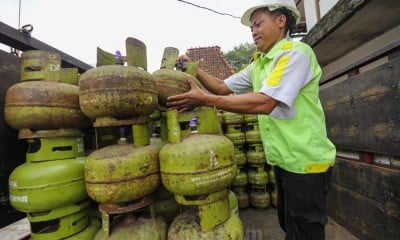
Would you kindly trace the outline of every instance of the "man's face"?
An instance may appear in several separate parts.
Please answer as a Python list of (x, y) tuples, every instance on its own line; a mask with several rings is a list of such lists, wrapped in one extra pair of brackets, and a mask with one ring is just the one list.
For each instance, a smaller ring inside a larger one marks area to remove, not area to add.
[(252, 25), (250, 26), (254, 42), (257, 48), (260, 52), (266, 53), (279, 41), (285, 36), (284, 31), (284, 22), (282, 26), (282, 23), (281, 19), (283, 15), (276, 16), (263, 9), (257, 9), (252, 15), (250, 20)]

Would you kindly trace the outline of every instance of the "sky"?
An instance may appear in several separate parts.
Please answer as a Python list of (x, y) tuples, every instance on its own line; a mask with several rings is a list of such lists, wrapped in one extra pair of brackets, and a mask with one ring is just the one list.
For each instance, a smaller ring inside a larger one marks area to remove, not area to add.
[[(21, 0), (21, 10), (19, 15), (19, 0), (0, 0), (0, 21), (14, 28), (28, 24), (33, 25), (32, 37), (60, 50), (90, 65), (96, 65), (96, 48), (99, 47), (104, 50), (113, 53), (119, 49), (125, 56), (125, 38), (130, 37), (138, 39), (146, 45), (148, 70), (151, 73), (160, 68), (161, 59), (165, 47), (174, 47), (179, 49), (180, 54), (184, 54), (188, 48), (219, 46), (224, 53), (243, 43), (252, 42), (250, 29), (240, 23), (240, 19), (226, 15), (222, 15), (176, 0), (25, 0)], [(247, 1), (239, 0), (187, 0), (187, 2), (212, 9), (218, 12), (240, 17), (245, 10)], [(2, 45), (1, 50), (9, 49)]]

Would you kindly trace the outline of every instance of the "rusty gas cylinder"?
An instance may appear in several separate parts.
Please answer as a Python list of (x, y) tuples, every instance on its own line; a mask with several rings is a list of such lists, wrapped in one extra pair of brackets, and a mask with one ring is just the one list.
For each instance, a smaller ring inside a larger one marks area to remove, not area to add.
[(21, 81), (41, 80), (54, 81), (60, 81), (61, 58), (60, 54), (53, 52), (49, 51), (37, 50), (30, 50), (22, 53), (21, 58), (20, 71), (21, 77)]
[(259, 127), (258, 123), (247, 123), (245, 134), (246, 141), (248, 144), (261, 143), (261, 136), (259, 131)]
[(273, 168), (271, 167), (272, 168), (268, 170), (269, 180), (269, 181), (271, 184), (275, 184), (276, 183), (275, 178), (275, 174)]
[(231, 185), (234, 187), (243, 187), (247, 185), (248, 181), (248, 177), (247, 173), (244, 169), (243, 167), (238, 167), (237, 170), (237, 174), (233, 181), (232, 181)]
[(277, 191), (276, 186), (273, 191), (270, 193), (271, 197), (271, 204), (275, 207), (277, 207), (278, 200), (277, 197), (278, 199), (277, 195)]
[(171, 224), (168, 231), (168, 239), (171, 240), (193, 240), (191, 239), (204, 240), (216, 239), (223, 240), (244, 240), (244, 231), (242, 223), (238, 215), (236, 214), (230, 214), (229, 219), (225, 222), (217, 226), (211, 230), (202, 230), (200, 226), (198, 217), (195, 209), (192, 208), (187, 210), (183, 213), (177, 216)]
[(167, 98), (171, 96), (184, 93), (190, 90), (190, 86), (188, 82), (188, 79), (192, 80), (195, 83), (200, 87), (203, 87), (196, 78), (197, 70), (193, 71), (192, 75), (186, 72), (174, 70), (175, 62), (178, 57), (179, 52), (177, 48), (172, 47), (168, 47), (164, 49), (164, 50), (161, 68), (152, 73), (155, 79), (157, 84), (157, 88), (159, 104), (164, 107), (166, 106)]
[[(133, 144), (128, 143), (126, 139), (122, 138), (118, 144), (105, 147), (91, 153), (88, 157), (84, 168), (86, 188), (89, 196), (98, 203), (124, 203), (144, 197), (154, 192), (158, 187), (160, 183), (159, 166), (158, 156), (159, 152), (159, 147), (148, 142), (143, 144), (136, 142)], [(148, 127), (145, 124), (137, 127), (144, 129)], [(135, 131), (136, 126), (134, 126), (134, 137), (138, 135)]]
[(173, 194), (166, 189), (163, 185), (160, 185), (160, 186), (155, 193), (155, 204), (154, 202), (156, 212), (158, 216), (162, 216), (168, 223), (172, 222), (172, 221), (180, 212), (181, 211), (180, 206), (177, 202)]
[(148, 216), (144, 215), (139, 215), (127, 214), (126, 216), (114, 219), (111, 223), (111, 232), (108, 236), (103, 230), (99, 230), (93, 239), (96, 240), (117, 240), (121, 239), (128, 240), (165, 240), (167, 234), (168, 228), (165, 220), (161, 217), (152, 218)]
[(265, 153), (263, 147), (263, 145), (259, 143), (255, 144), (249, 144), (248, 147), (248, 151), (246, 152), (246, 156), (247, 162), (251, 165), (255, 166), (256, 165), (264, 165), (266, 162), (266, 158)]
[(249, 202), (249, 196), (247, 192), (246, 191), (245, 187), (235, 187), (233, 190), (237, 198), (238, 202), (238, 208), (242, 210), (248, 208), (250, 203)]
[(250, 166), (250, 168), (248, 172), (249, 182), (252, 186), (253, 187), (265, 187), (269, 180), (268, 173), (265, 171), (264, 166)]
[[(232, 181), (236, 174), (237, 166), (234, 160), (234, 147), (232, 142), (223, 135), (200, 134), (195, 130), (189, 135), (181, 140), (179, 136), (168, 136), (170, 141), (162, 147), (159, 155), (161, 176), (162, 182), (167, 189), (177, 195), (191, 196), (207, 194), (225, 189)], [(167, 112), (168, 129), (176, 129), (175, 133), (179, 134), (179, 123), (173, 119), (177, 117), (176, 110)]]
[(244, 151), (244, 145), (238, 145), (236, 146), (236, 145), (234, 146), (235, 150), (235, 159), (238, 166), (242, 166), (246, 164), (247, 161), (245, 152)]
[(258, 115), (254, 114), (244, 114), (244, 121), (247, 123), (257, 123), (258, 121)]
[(7, 90), (5, 101), (5, 120), (10, 126), (16, 129), (21, 129), (46, 130), (62, 128), (84, 128), (90, 126), (90, 121), (81, 111), (79, 105), (79, 87), (71, 84), (62, 83), (54, 81), (24, 81), (14, 85)]
[(250, 204), (254, 207), (258, 209), (265, 209), (271, 206), (270, 194), (267, 191), (259, 189), (252, 189), (254, 190), (250, 192)]
[(244, 118), (242, 114), (235, 113), (226, 111), (225, 111), (224, 110), (223, 115), (224, 124), (229, 125), (239, 125), (243, 123), (244, 123)]
[(229, 124), (231, 125), (227, 125), (226, 128), (224, 135), (232, 141), (235, 146), (242, 146), (245, 142), (245, 134), (246, 133), (242, 132), (242, 128), (241, 124)]
[(147, 116), (154, 112), (158, 105), (156, 86), (154, 79), (151, 74), (139, 68), (131, 66), (111, 65), (93, 68), (87, 71), (80, 76), (79, 95), (80, 106), (85, 115), (92, 119), (105, 117), (122, 118), (129, 118), (134, 117)]

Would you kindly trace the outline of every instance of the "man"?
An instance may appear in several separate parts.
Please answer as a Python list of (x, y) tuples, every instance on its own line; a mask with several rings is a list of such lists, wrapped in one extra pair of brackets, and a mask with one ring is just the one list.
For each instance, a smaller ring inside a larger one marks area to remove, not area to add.
[[(211, 76), (199, 69), (198, 78), (209, 92), (201, 90), (190, 79), (191, 90), (183, 94), (169, 97), (167, 106), (183, 111), (202, 105), (238, 113), (249, 114), (258, 114), (260, 132), (268, 164), (274, 166), (278, 196), (278, 216), (281, 228), (287, 233), (285, 239), (325, 239), (325, 227), (327, 220), (326, 190), (330, 167), (334, 164), (336, 149), (327, 137), (324, 113), (319, 98), (319, 82), (322, 72), (315, 55), (311, 48), (304, 43), (288, 39), (288, 34), (299, 20), (300, 15), (293, 0), (262, 0), (244, 12), (241, 20), (243, 24), (250, 27), (253, 38), (258, 51), (254, 56), (254, 60), (247, 68), (225, 80), (221, 80)], [(180, 58), (188, 61), (186, 56)]]

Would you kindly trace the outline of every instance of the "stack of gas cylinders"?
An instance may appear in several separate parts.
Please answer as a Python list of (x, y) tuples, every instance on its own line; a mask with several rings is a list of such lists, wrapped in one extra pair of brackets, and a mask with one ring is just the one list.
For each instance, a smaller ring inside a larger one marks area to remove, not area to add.
[[(27, 162), (14, 170), (9, 179), (10, 201), (14, 208), (26, 213), (30, 222), (32, 239), (138, 239), (143, 240), (172, 239), (244, 239), (244, 231), (238, 212), (238, 199), (231, 189), (231, 185), (239, 170), (236, 158), (238, 151), (235, 144), (223, 134), (219, 112), (216, 108), (201, 107), (182, 113), (166, 108), (167, 97), (190, 90), (188, 78), (202, 87), (196, 77), (197, 62), (186, 62), (183, 71), (174, 68), (179, 51), (172, 47), (165, 48), (160, 69), (150, 74), (147, 70), (146, 45), (136, 38), (126, 38), (126, 56), (116, 55), (97, 49), (97, 66), (79, 75), (76, 70), (60, 68), (60, 57), (54, 53), (42, 51), (28, 51), (21, 57), (21, 82), (10, 88), (6, 96), (5, 113), (7, 124), (20, 131), (19, 138), (26, 139), (29, 145), (27, 152)], [(31, 57), (38, 57), (40, 65), (32, 65)]]
[(238, 171), (236, 176), (231, 185), (231, 188), (237, 197), (239, 209), (245, 210), (250, 206), (260, 210), (269, 208), (271, 204), (276, 207), (276, 203), (277, 199), (274, 175), (271, 167), (266, 162), (266, 158), (260, 135), (257, 115), (239, 114), (222, 111), (222, 125), (224, 133), (235, 145), (235, 154), (238, 167)]
[(90, 126), (90, 121), (81, 111), (79, 105), (79, 93), (77, 69), (61, 69), (61, 58), (58, 54), (50, 52), (33, 50), (24, 52), (21, 57), (21, 81), (7, 90), (5, 102), (5, 119), (8, 124), (19, 131), (19, 139), (26, 140), (29, 146), (26, 153), (26, 162), (14, 169), (9, 178), (9, 197), (11, 205), (19, 211), (26, 212), (30, 225), (32, 239), (66, 239), (71, 237), (77, 239), (92, 238), (102, 223), (91, 214), (91, 201), (88, 197), (85, 186), (84, 177), (84, 165), (86, 161), (82, 129)]

